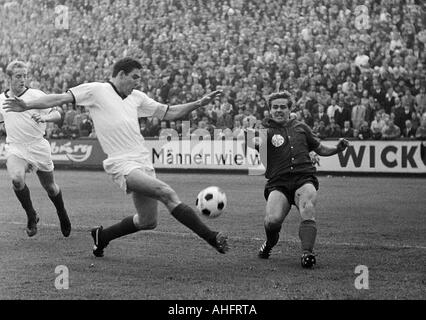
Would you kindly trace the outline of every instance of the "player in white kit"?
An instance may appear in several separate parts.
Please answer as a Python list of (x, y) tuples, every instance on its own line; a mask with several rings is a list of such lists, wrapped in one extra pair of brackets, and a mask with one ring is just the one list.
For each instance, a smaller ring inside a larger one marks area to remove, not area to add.
[(108, 174), (119, 187), (132, 195), (137, 214), (127, 217), (120, 222), (105, 229), (101, 226), (90, 230), (94, 241), (93, 254), (98, 257), (103, 256), (105, 248), (111, 240), (142, 230), (154, 229), (157, 224), (157, 201), (162, 202), (177, 220), (192, 230), (216, 249), (219, 253), (225, 253), (228, 249), (227, 238), (223, 233), (210, 230), (201, 220), (192, 208), (181, 202), (175, 191), (167, 184), (156, 178), (150, 157), (150, 153), (144, 145), (144, 139), (140, 132), (138, 118), (155, 116), (161, 119), (170, 120), (182, 118), (193, 110), (207, 104), (220, 95), (220, 91), (213, 92), (194, 102), (179, 105), (169, 106), (155, 101), (137, 89), (140, 85), (142, 65), (137, 61), (131, 58), (124, 58), (114, 63), (111, 80), (105, 83), (95, 82), (79, 85), (62, 94), (51, 94), (41, 98), (30, 101), (24, 101), (18, 98), (7, 99), (3, 107), (9, 111), (21, 112), (31, 109), (43, 109), (66, 103), (74, 103), (85, 107), (89, 109), (100, 144), (102, 148), (108, 157), (103, 163), (103, 167)]
[(7, 171), (12, 181), (13, 189), (27, 216), (27, 224), (26, 233), (31, 237), (37, 233), (37, 225), (39, 217), (33, 207), (28, 187), (25, 182), (26, 172), (36, 171), (41, 184), (55, 206), (60, 222), (61, 230), (64, 236), (69, 237), (71, 230), (71, 224), (63, 202), (62, 193), (59, 187), (55, 182), (53, 173), (54, 167), (51, 157), (50, 143), (44, 137), (47, 122), (57, 122), (61, 120), (61, 113), (56, 109), (30, 110), (20, 113), (6, 113), (2, 106), (4, 101), (8, 98), (16, 97), (24, 101), (30, 101), (46, 95), (43, 91), (26, 87), (27, 69), (25, 62), (19, 61), (13, 61), (7, 66), (6, 71), (10, 85), (6, 91), (0, 94), (0, 121), (4, 121), (7, 136), (6, 145)]

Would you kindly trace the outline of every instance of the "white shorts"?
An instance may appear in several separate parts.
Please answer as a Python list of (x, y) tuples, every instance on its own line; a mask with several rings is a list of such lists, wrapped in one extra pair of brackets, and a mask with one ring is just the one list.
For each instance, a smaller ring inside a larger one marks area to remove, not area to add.
[(152, 177), (156, 177), (154, 168), (150, 160), (150, 155), (147, 153), (136, 152), (138, 153), (133, 153), (121, 155), (116, 157), (110, 157), (103, 161), (103, 166), (106, 173), (112, 178), (113, 182), (117, 184), (125, 193), (131, 193), (131, 191), (127, 190), (127, 182), (126, 180), (131, 171), (138, 169), (142, 170), (146, 174)]
[(51, 150), (50, 143), (45, 139), (29, 144), (25, 144), (7, 143), (5, 146), (6, 155), (6, 159), (13, 155), (26, 161), (28, 164), (27, 172), (36, 171), (40, 171), (51, 172), (54, 170), (54, 166), (51, 155)]

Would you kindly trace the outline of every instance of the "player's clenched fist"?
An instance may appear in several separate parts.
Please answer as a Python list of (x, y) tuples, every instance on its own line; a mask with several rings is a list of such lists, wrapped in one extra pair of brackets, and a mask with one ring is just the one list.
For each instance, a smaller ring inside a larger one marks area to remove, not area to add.
[(338, 144), (337, 143), (337, 148), (338, 152), (344, 151), (349, 145), (349, 141), (343, 138), (340, 138)]

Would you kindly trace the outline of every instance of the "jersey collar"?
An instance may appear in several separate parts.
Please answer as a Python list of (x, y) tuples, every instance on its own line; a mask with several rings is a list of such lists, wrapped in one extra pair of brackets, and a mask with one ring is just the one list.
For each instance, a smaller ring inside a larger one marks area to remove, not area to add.
[[(29, 89), (28, 87), (25, 87), (25, 89), (22, 93), (17, 96), (18, 97), (20, 97), (26, 93)], [(10, 90), (11, 89), (7, 89), (4, 93), (4, 94), (6, 98), (10, 98), (10, 95), (9, 97), (8, 93)]]
[(124, 95), (123, 95), (118, 91), (116, 87), (112, 82), (108, 80), (107, 83), (109, 83), (117, 94), (121, 97), (119, 98), (123, 98), (121, 99), (123, 100), (128, 97)]
[(280, 124), (273, 120), (272, 118), (268, 117), (264, 119), (262, 124), (266, 127), (273, 127), (277, 128), (288, 127), (292, 125), (296, 120), (297, 119), (288, 119), (290, 120), (283, 124)]

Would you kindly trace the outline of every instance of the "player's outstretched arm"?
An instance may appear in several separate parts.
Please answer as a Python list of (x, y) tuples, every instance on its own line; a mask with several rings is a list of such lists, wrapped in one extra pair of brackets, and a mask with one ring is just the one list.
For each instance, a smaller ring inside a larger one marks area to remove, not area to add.
[(7, 98), (3, 104), (3, 109), (7, 112), (23, 112), (27, 110), (34, 109), (45, 109), (60, 105), (74, 102), (74, 98), (71, 93), (67, 92), (62, 94), (52, 94), (46, 95), (28, 102), (23, 101), (20, 97)]
[(184, 104), (170, 106), (163, 120), (173, 120), (182, 118), (194, 110), (207, 104), (211, 102), (217, 97), (222, 96), (223, 92), (219, 90), (207, 94), (200, 99), (196, 101)]
[(336, 146), (331, 147), (323, 145), (321, 142), (320, 146), (316, 149), (314, 150), (318, 155), (323, 156), (331, 156), (345, 150), (349, 145), (349, 141), (343, 138), (340, 138)]

